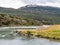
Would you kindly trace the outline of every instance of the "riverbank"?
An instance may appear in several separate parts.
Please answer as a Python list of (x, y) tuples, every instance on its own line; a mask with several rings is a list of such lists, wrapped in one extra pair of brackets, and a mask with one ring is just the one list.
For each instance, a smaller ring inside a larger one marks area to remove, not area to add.
[(40, 28), (36, 29), (26, 30), (16, 31), (16, 34), (17, 32), (20, 36), (33, 37), (44, 38), (53, 40), (57, 40), (60, 41), (60, 25), (52, 25), (48, 27), (45, 27), (47, 26)]
[(44, 38), (45, 37), (49, 39), (56, 40), (60, 41), (60, 25), (52, 25), (52, 26), (44, 30), (41, 30), (40, 32), (40, 36), (41, 34)]

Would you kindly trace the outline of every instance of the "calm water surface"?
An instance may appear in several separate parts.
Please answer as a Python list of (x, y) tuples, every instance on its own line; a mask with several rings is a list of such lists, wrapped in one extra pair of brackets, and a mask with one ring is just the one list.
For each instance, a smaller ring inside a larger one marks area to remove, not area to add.
[(17, 39), (9, 40), (0, 39), (0, 45), (60, 45), (60, 42), (55, 42), (44, 39), (38, 39), (40, 38), (34, 39), (27, 40), (19, 39), (15, 38)]
[(6, 30), (2, 29), (4, 31), (0, 31), (0, 45), (60, 45), (60, 42), (51, 41), (47, 39), (39, 38), (29, 39), (16, 36), (13, 32), (9, 31), (12, 29), (4, 29)]

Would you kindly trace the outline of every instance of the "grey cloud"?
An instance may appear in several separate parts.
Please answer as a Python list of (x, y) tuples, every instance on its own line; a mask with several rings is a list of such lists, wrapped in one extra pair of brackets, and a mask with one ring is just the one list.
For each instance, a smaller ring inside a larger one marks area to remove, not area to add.
[(23, 2), (27, 4), (33, 4), (44, 3), (47, 1), (45, 0), (20, 0)]
[(60, 0), (47, 0), (47, 2), (54, 3), (60, 3)]
[(5, 1), (1, 0), (0, 1), (0, 6), (5, 7), (10, 7), (17, 8), (27, 5), (32, 4), (36, 4), (45, 6), (49, 6), (60, 7), (60, 0), (3, 0)]
[(37, 3), (41, 4), (50, 3), (60, 3), (60, 0), (20, 0), (24, 3), (29, 4), (39, 4)]
[(37, 4), (35, 5), (39, 4), (38, 5), (48, 6), (59, 7), (60, 7), (60, 0), (19, 0), (21, 1), (25, 4), (29, 5), (30, 4)]

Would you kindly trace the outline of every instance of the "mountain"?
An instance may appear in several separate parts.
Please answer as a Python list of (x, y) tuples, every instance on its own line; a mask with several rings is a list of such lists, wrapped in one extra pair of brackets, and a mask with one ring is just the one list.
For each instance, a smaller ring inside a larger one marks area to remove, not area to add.
[(27, 18), (35, 20), (37, 22), (44, 24), (60, 24), (60, 8), (54, 7), (45, 6), (33, 5), (27, 5), (23, 7), (17, 9), (9, 8), (0, 7), (0, 13), (4, 13), (5, 15), (5, 13), (11, 15), (15, 15), (23, 17), (26, 19), (29, 19)]
[(27, 5), (24, 7), (19, 8), (19, 9), (23, 9), (27, 10), (25, 9), (30, 10), (40, 10), (38, 11), (44, 10), (48, 11), (59, 12), (60, 10), (60, 8), (56, 7), (53, 7), (45, 6), (33, 5)]
[(45, 6), (33, 5), (26, 5), (26, 6), (18, 8), (19, 9), (8, 8), (0, 7), (0, 12), (9, 13), (11, 13), (16, 14), (14, 13), (20, 14), (20, 12), (26, 12), (31, 11), (29, 12), (34, 11), (35, 11), (39, 13), (39, 11), (42, 12), (42, 10), (44, 14), (46, 12), (47, 13), (51, 13), (51, 12), (55, 13), (59, 13), (60, 15), (60, 8), (54, 7)]

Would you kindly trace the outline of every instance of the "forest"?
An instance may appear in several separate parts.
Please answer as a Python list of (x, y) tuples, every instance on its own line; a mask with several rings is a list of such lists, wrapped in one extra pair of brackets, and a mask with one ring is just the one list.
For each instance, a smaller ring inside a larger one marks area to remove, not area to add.
[(0, 26), (34, 26), (47, 25), (60, 24), (60, 8), (55, 7), (43, 6), (38, 6), (28, 5), (17, 9), (9, 8), (0, 7)]

